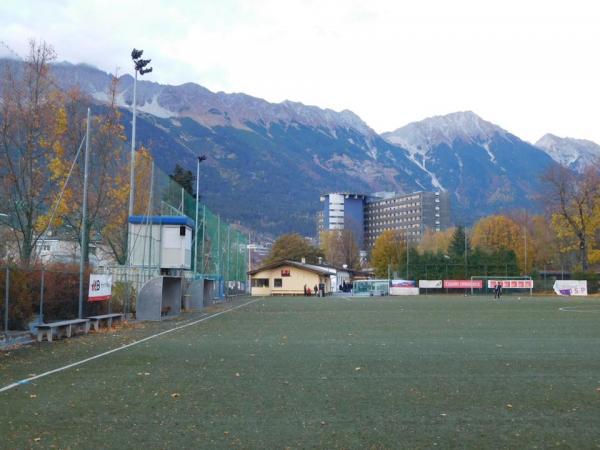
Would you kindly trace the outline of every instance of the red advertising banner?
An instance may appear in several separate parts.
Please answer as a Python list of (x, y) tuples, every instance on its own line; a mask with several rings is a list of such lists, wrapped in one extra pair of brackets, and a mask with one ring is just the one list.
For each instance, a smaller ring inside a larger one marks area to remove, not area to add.
[(112, 286), (112, 275), (90, 274), (89, 287), (88, 300), (89, 302), (109, 300), (111, 298)]
[(465, 289), (469, 288), (480, 289), (483, 287), (483, 280), (443, 280), (443, 288), (454, 289)]
[(503, 289), (533, 289), (533, 280), (488, 280), (488, 288), (493, 289), (499, 283)]

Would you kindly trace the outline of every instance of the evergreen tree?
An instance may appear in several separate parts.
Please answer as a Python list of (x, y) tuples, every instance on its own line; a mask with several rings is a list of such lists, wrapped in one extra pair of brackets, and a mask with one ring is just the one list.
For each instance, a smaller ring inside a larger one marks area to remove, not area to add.
[(465, 228), (462, 226), (458, 226), (455, 231), (452, 237), (448, 251), (449, 251), (449, 256), (456, 259), (465, 259), (465, 249), (468, 256), (471, 251), (470, 241), (466, 235)]
[(173, 174), (169, 175), (170, 178), (177, 183), (188, 193), (194, 197), (194, 185), (195, 177), (190, 170), (186, 170), (178, 164), (176, 164)]

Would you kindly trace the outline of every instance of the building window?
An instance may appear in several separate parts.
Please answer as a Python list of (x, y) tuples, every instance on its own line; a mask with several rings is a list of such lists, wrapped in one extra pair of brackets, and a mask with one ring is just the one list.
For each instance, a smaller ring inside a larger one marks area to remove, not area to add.
[(269, 286), (269, 279), (261, 278), (253, 278), (252, 281), (252, 287), (263, 288), (268, 288)]
[(274, 281), (274, 288), (281, 288), (282, 286), (282, 279), (280, 278), (275, 278)]

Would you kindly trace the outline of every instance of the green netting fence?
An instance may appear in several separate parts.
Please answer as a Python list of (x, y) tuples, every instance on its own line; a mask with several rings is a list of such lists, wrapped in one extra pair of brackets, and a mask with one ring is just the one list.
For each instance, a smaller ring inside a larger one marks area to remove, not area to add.
[[(192, 267), (194, 275), (222, 280), (225, 284), (225, 289), (229, 286), (240, 286), (247, 281), (247, 252), (248, 236), (237, 227), (228, 223), (219, 216), (210, 210), (202, 200), (202, 185), (200, 184), (200, 197), (197, 205), (195, 196), (186, 191), (180, 184), (176, 182), (167, 174), (149, 161), (137, 162), (138, 169), (135, 204), (134, 210), (136, 215), (149, 216), (186, 216), (195, 222), (197, 231), (194, 235), (194, 241), (192, 245)], [(196, 224), (196, 212), (198, 220)]]

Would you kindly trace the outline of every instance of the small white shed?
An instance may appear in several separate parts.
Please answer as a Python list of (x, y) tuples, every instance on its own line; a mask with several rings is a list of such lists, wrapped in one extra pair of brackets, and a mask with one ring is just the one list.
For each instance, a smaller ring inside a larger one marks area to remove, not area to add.
[(159, 267), (163, 269), (179, 269), (190, 270), (192, 263), (192, 241), (194, 226), (194, 222), (186, 216), (129, 216), (129, 237), (128, 242), (132, 266), (137, 267)]

